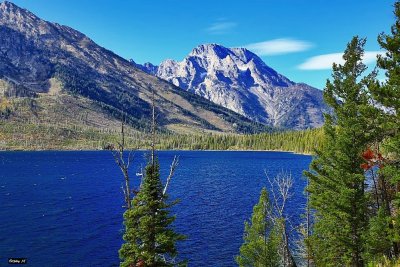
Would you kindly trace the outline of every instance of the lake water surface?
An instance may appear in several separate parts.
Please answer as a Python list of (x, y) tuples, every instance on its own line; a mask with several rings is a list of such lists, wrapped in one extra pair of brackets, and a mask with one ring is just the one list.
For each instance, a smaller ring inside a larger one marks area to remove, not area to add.
[[(110, 153), (106, 151), (52, 152), (0, 152), (0, 266), (7, 265), (8, 257), (24, 257), (28, 259), (28, 266), (119, 266), (118, 250), (122, 243), (122, 231), (123, 195), (121, 189), (123, 178)], [(302, 171), (308, 167), (312, 157), (282, 152), (241, 152), (179, 151), (159, 151), (162, 178), (166, 178), (174, 155), (180, 155), (180, 162), (169, 189), (170, 199), (180, 198), (180, 203), (175, 206), (172, 212), (176, 215), (175, 228), (178, 232), (187, 235), (187, 240), (179, 244), (180, 258), (189, 259), (189, 266), (235, 266), (234, 257), (237, 253), (242, 242), (244, 221), (250, 217), (253, 206), (258, 200), (261, 188), (267, 185), (264, 170), (272, 177), (282, 170), (291, 172), (295, 180), (292, 197), (288, 207), (288, 212), (297, 223), (305, 202), (303, 192), (306, 181), (302, 178)], [(131, 168), (131, 176), (136, 178), (135, 173), (145, 166), (145, 152), (135, 152), (135, 159)]]

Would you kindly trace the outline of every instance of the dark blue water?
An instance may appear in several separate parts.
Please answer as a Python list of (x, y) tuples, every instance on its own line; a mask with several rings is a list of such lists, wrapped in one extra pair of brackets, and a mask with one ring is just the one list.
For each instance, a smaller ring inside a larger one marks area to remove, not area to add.
[[(0, 152), (0, 266), (7, 265), (8, 257), (28, 257), (28, 266), (119, 266), (118, 250), (122, 242), (122, 214), (123, 196), (120, 188), (123, 179), (109, 152), (105, 151), (90, 152)], [(268, 185), (263, 170), (267, 170), (271, 177), (283, 170), (290, 171), (295, 180), (293, 194), (288, 210), (295, 222), (302, 211), (304, 201), (303, 190), (306, 182), (301, 178), (303, 170), (308, 168), (312, 157), (280, 152), (211, 152), (189, 151), (163, 151), (159, 153), (162, 177), (167, 177), (169, 167), (174, 155), (180, 155), (180, 163), (169, 189), (171, 199), (179, 198), (181, 201), (173, 210), (177, 217), (175, 224), (176, 230), (189, 238), (179, 245), (180, 256), (189, 260), (189, 266), (235, 266), (234, 260), (242, 241), (244, 222), (251, 214), (253, 206), (258, 200), (261, 187)], [(145, 163), (143, 152), (136, 152), (134, 163), (131, 169), (132, 177)]]

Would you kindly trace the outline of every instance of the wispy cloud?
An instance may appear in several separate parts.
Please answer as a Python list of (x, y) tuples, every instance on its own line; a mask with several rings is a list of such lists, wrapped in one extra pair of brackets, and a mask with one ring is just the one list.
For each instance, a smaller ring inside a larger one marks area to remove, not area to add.
[(313, 45), (312, 43), (300, 40), (293, 39), (289, 38), (281, 38), (279, 39), (275, 39), (262, 42), (254, 43), (243, 46), (259, 55), (263, 56), (268, 55), (279, 55), (291, 53), (304, 51), (310, 49)]
[[(343, 57), (342, 59), (343, 53), (332, 53), (330, 54), (325, 54), (312, 57), (308, 59), (303, 63), (298, 66), (299, 69), (304, 70), (316, 70), (331, 69), (333, 63), (339, 64), (343, 64), (344, 62)], [(378, 51), (367, 51), (364, 53), (363, 62), (364, 64), (368, 64), (372, 63), (376, 60), (376, 56), (379, 54), (384, 54), (384, 52)]]
[(207, 32), (211, 34), (224, 34), (228, 33), (234, 28), (237, 26), (237, 23), (230, 21), (228, 21), (224, 19), (221, 19), (212, 24), (207, 28), (206, 29)]

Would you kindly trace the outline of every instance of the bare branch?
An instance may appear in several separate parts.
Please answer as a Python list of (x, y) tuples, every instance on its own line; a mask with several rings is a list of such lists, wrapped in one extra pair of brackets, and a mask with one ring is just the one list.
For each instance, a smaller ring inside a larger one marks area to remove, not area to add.
[(125, 186), (122, 186), (122, 190), (124, 194), (124, 199), (126, 204), (126, 208), (129, 209), (131, 208), (131, 199), (130, 195), (131, 195), (130, 183), (129, 172), (128, 173), (129, 166), (132, 160), (131, 151), (130, 151), (128, 156), (127, 163), (126, 163), (124, 159), (125, 141), (125, 133), (124, 129), (125, 117), (125, 113), (124, 115), (121, 124), (121, 138), (120, 142), (117, 142), (118, 146), (116, 149), (114, 145), (109, 145), (108, 148), (111, 152), (117, 165), (121, 170), (123, 174), (125, 182)]
[(291, 195), (290, 191), (293, 184), (293, 181), (290, 173), (284, 173), (282, 172), (278, 174), (274, 180), (275, 183), (278, 189), (279, 194), (281, 199), (280, 208), (279, 206), (280, 211), (279, 211), (282, 216), (287, 201), (291, 196)]
[(286, 203), (291, 196), (291, 190), (293, 183), (292, 177), (290, 173), (280, 172), (272, 180), (268, 175), (266, 171), (265, 172), (268, 181), (270, 185), (270, 191), (272, 196), (273, 206), (273, 210), (271, 214), (271, 218), (274, 224), (275, 225), (279, 225), (282, 230), (282, 241), (280, 251), (282, 263), (283, 266), (296, 266), (295, 262), (291, 253), (289, 246), (289, 239), (288, 230), (286, 224), (288, 223), (293, 228), (288, 217), (284, 214), (286, 205)]
[(129, 169), (130, 163), (131, 163), (133, 159), (132, 150), (130, 150), (128, 156), (127, 161), (126, 168)]
[(273, 205), (273, 210), (279, 210), (279, 207), (278, 202), (279, 196), (276, 196), (276, 194), (274, 188), (275, 188), (274, 181), (271, 180), (266, 170), (265, 169), (265, 174), (270, 185), (270, 190), (269, 190), (272, 195)]
[(141, 173), (136, 173), (136, 176), (140, 177), (140, 181), (139, 190), (142, 188), (143, 180), (144, 177), (143, 172), (143, 168), (141, 165), (140, 172)]
[(151, 158), (152, 166), (154, 166), (155, 154), (155, 135), (156, 125), (155, 108), (155, 91), (153, 87), (152, 88), (152, 122), (151, 133), (152, 137), (151, 150)]
[[(126, 203), (127, 197), (127, 195), (123, 185), (122, 184), (121, 182), (121, 188), (123, 192), (124, 196), (125, 203)], [(127, 206), (122, 206), (125, 207)]]
[(163, 190), (163, 196), (165, 195), (170, 182), (174, 174), (175, 170), (179, 163), (179, 156), (174, 156), (174, 158), (170, 166), (170, 172), (166, 182), (165, 186)]

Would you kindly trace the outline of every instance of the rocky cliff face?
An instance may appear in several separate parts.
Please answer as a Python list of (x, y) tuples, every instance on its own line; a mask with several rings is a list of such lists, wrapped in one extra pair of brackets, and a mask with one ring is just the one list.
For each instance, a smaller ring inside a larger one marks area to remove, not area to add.
[[(32, 13), (9, 2), (2, 2), (0, 6), (0, 81), (7, 82), (7, 88), (14, 89), (13, 95), (24, 95), (29, 96), (48, 93), (57, 94), (69, 94), (82, 96), (92, 101), (115, 117), (120, 118), (123, 113), (127, 113), (132, 124), (142, 128), (150, 117), (150, 101), (153, 89), (155, 93), (159, 125), (172, 130), (210, 130), (230, 132), (250, 132), (264, 127), (260, 125), (255, 125), (248, 119), (191, 93), (184, 91), (165, 81), (146, 73), (134, 66), (128, 61), (95, 43), (85, 35), (69, 27), (45, 21), (37, 17)], [(54, 84), (61, 84), (61, 90), (54, 90)], [(11, 93), (4, 92), (4, 96)]]
[(154, 73), (157, 69), (156, 76), (166, 80), (183, 89), (201, 96), (213, 102), (245, 116), (255, 121), (282, 128), (301, 129), (312, 127), (320, 127), (323, 123), (323, 111), (327, 110), (323, 100), (322, 91), (302, 83), (294, 83), (268, 66), (255, 54), (244, 48), (228, 48), (215, 44), (199, 45), (181, 62), (166, 60), (157, 67), (154, 66), (150, 69), (145, 66), (141, 66), (147, 73)]

